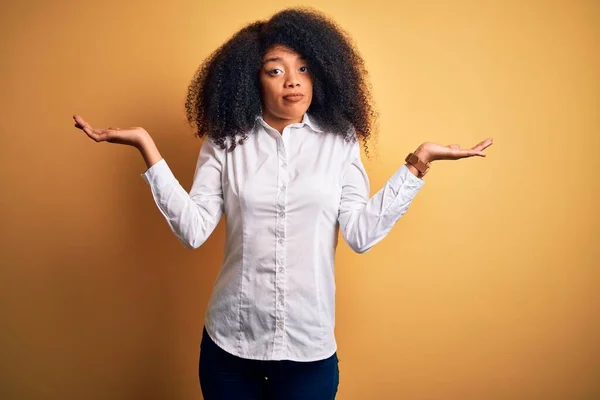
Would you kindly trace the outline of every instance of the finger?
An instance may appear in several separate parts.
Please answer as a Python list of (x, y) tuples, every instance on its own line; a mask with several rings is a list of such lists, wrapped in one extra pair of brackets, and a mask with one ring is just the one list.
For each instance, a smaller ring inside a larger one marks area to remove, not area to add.
[(89, 124), (81, 117), (77, 115), (72, 116), (76, 122), (75, 126), (81, 129), (92, 139), (97, 142), (106, 140), (107, 136), (107, 131), (105, 130), (92, 128), (90, 124)]
[(492, 138), (488, 138), (479, 144), (480, 151), (488, 147), (492, 144), (493, 144), (493, 140)]
[(73, 119), (75, 120), (75, 126), (77, 126), (79, 128), (83, 128), (83, 127), (85, 124), (85, 122), (82, 117), (81, 117), (77, 115), (73, 115)]
[(493, 140), (492, 138), (488, 138), (483, 141), (479, 143), (475, 146), (472, 149), (480, 151), (483, 150), (493, 144)]
[(468, 157), (477, 156), (486, 157), (486, 154), (481, 151), (474, 149), (458, 149), (455, 154), (460, 158), (464, 158)]
[(73, 117), (76, 122), (76, 126), (81, 129), (90, 137), (96, 141), (95, 137), (97, 133), (95, 131), (83, 118), (77, 115), (73, 116)]
[(92, 129), (92, 127), (81, 117), (77, 115), (73, 116), (73, 117), (76, 123), (76, 127), (77, 126), (81, 129), (82, 129), (88, 133), (88, 129), (90, 132)]
[(482, 149), (476, 147), (469, 149), (464, 149), (466, 155), (467, 154), (470, 156), (481, 156), (485, 157), (486, 155), (487, 154), (483, 153)]

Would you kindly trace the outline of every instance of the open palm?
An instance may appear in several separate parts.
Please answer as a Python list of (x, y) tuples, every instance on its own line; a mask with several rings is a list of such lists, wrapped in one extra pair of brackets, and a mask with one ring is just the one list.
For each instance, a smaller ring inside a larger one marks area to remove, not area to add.
[(139, 147), (144, 137), (149, 135), (143, 127), (133, 127), (124, 129), (115, 127), (101, 128), (94, 128), (79, 115), (74, 115), (75, 124), (74, 126), (83, 131), (92, 139), (97, 142), (101, 142), (105, 141), (110, 143), (114, 143), (132, 146)]
[(453, 144), (445, 146), (431, 142), (427, 142), (420, 145), (417, 151), (425, 163), (438, 160), (453, 160), (475, 156), (486, 157), (486, 154), (482, 151), (494, 143), (492, 138), (487, 138), (485, 140), (470, 148), (462, 148), (457, 144)]

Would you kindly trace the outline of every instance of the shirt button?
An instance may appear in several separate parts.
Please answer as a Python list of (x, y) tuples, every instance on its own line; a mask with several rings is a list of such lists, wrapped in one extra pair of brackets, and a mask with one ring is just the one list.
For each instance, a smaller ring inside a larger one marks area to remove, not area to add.
[(282, 160), (281, 165), (283, 168), (287, 167), (287, 164), (284, 160), (283, 162)]
[(279, 216), (283, 218), (285, 216), (285, 212), (283, 211), (282, 210), (279, 214)]
[(283, 328), (283, 321), (279, 320), (277, 323), (277, 327), (281, 329)]
[(278, 241), (279, 244), (283, 244), (283, 239), (280, 238)]
[(279, 295), (279, 301), (283, 303), (284, 298), (283, 295)]
[(283, 267), (279, 267), (279, 272), (283, 272)]

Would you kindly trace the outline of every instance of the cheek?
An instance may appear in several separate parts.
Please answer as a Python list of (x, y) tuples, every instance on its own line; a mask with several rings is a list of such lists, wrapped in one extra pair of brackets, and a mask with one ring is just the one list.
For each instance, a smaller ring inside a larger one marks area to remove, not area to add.
[(310, 89), (311, 90), (307, 90), (308, 104), (312, 103), (313, 95), (313, 91), (311, 86)]
[(261, 82), (261, 95), (263, 102), (268, 103), (269, 103), (273, 102), (276, 97), (276, 95), (275, 91), (273, 87), (267, 83), (263, 82)]
[(307, 79), (305, 83), (304, 82), (305, 89), (307, 93), (308, 94), (312, 97), (313, 90), (313, 86), (312, 81), (313, 80)]

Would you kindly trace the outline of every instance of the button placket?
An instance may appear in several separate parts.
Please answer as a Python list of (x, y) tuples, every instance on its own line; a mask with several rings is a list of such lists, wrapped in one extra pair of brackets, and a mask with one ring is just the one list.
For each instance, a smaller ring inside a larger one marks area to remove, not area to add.
[(276, 263), (274, 272), (275, 276), (275, 306), (276, 328), (273, 352), (279, 355), (283, 351), (285, 310), (284, 305), (284, 291), (285, 283), (284, 274), (285, 270), (286, 250), (285, 240), (286, 236), (286, 192), (288, 183), (287, 158), (284, 140), (278, 140), (278, 153), (279, 163), (277, 183), (277, 198), (275, 207), (276, 219), (276, 225), (275, 229), (276, 235), (276, 250), (275, 259)]

